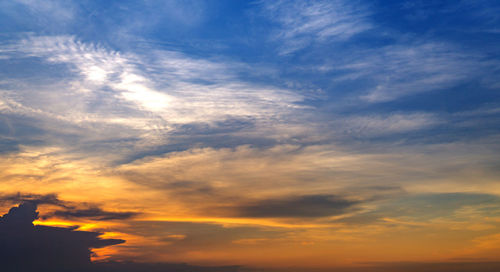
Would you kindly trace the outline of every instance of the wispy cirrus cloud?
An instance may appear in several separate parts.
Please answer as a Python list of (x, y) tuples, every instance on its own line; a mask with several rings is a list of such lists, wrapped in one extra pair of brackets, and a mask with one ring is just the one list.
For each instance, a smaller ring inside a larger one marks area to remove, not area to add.
[[(255, 116), (271, 114), (276, 114), (278, 109), (294, 108), (293, 104), (304, 99), (301, 95), (285, 90), (281, 90), (270, 87), (258, 86), (239, 81), (229, 67), (223, 63), (217, 63), (205, 60), (194, 59), (175, 52), (163, 51), (157, 51), (153, 57), (159, 61), (147, 62), (142, 61), (141, 56), (130, 54), (120, 54), (92, 44), (86, 44), (67, 36), (58, 36), (54, 37), (34, 37), (21, 41), (16, 50), (24, 52), (28, 55), (46, 58), (49, 62), (67, 64), (83, 77), (79, 81), (95, 88), (110, 88), (114, 93), (113, 97), (123, 107), (128, 107), (127, 102), (134, 104), (136, 109), (156, 114), (169, 123), (204, 122), (223, 119), (227, 116)], [(167, 85), (157, 86), (148, 75), (149, 71), (164, 79)], [(213, 84), (203, 84), (204, 80)]]
[(408, 96), (451, 88), (475, 78), (491, 78), (496, 64), (488, 59), (487, 55), (480, 53), (466, 52), (456, 45), (438, 42), (418, 42), (407, 44), (397, 44), (350, 53), (336, 60), (335, 64), (332, 63), (319, 67), (324, 71), (336, 71), (341, 72), (332, 78), (334, 82), (361, 80), (367, 82), (367, 89), (359, 98), (364, 101), (371, 103), (375, 103), (393, 101)]
[(362, 3), (339, 0), (333, 1), (307, 1), (309, 2), (295, 1), (292, 2), (286, 1), (263, 2), (264, 13), (272, 20), (278, 23), (281, 27), (274, 34), (276, 39), (284, 43), (280, 48), (280, 54), (288, 54), (304, 48), (315, 42), (323, 42), (342, 41), (371, 28), (371, 24), (368, 19), (369, 10), (362, 5)]
[(36, 18), (43, 19), (45, 23), (51, 22), (53, 28), (60, 27), (60, 23), (66, 23), (71, 21), (74, 19), (77, 12), (77, 7), (76, 3), (69, 1), (51, 0), (47, 1), (33, 0), (14, 0), (16, 1), (2, 2), (0, 5), (8, 15), (12, 16), (12, 19), (25, 23), (27, 22), (18, 17), (22, 12), (23, 9)]
[(456, 47), (443, 44), (433, 43), (420, 44), (422, 45), (404, 47), (399, 46), (384, 48), (381, 55), (375, 54), (368, 58), (369, 62), (361, 63), (356, 63), (362, 66), (367, 65), (361, 70), (364, 72), (372, 73), (376, 86), (361, 98), (369, 102), (381, 102), (394, 100), (404, 96), (453, 87), (464, 81), (474, 77), (486, 69), (489, 64), (484, 57), (484, 56), (464, 53)]
[[(1, 54), (11, 59), (37, 58), (41, 67), (53, 67), (61, 73), (57, 77), (63, 76), (64, 80), (57, 83), (41, 82), (37, 78), (30, 82), (19, 82), (14, 79), (8, 81), (0, 92), (2, 112), (13, 116), (41, 120), (44, 125), (42, 129), (53, 134), (64, 133), (60, 127), (53, 124), (61, 123), (71, 131), (84, 129), (85, 133), (78, 133), (78, 137), (100, 141), (120, 135), (124, 138), (133, 139), (142, 139), (144, 144), (151, 146), (165, 141), (165, 136), (175, 131), (177, 127), (192, 124), (206, 124), (211, 127), (227, 120), (248, 120), (265, 124), (279, 122), (294, 112), (305, 108), (299, 104), (305, 97), (297, 92), (243, 81), (238, 78), (238, 69), (249, 71), (245, 65), (215, 60), (188, 57), (180, 52), (156, 50), (149, 54), (120, 53), (95, 44), (82, 42), (71, 36), (32, 36), (17, 42), (3, 45), (0, 50)], [(38, 91), (34, 93), (30, 91), (36, 85)], [(90, 129), (97, 133), (87, 133)]]
[[(360, 81), (365, 84), (361, 95), (355, 87), (348, 92), (354, 92), (362, 101), (372, 103), (387, 102), (422, 93), (445, 90), (473, 80), (479, 80), (484, 87), (495, 88), (497, 84), (495, 79), (498, 75), (498, 62), (491, 56), (496, 54), (493, 47), (485, 45), (485, 50), (475, 51), (466, 46), (452, 42), (430, 33), (424, 38), (420, 36), (402, 35), (397, 27), (382, 23), (369, 16), (377, 13), (377, 5), (367, 7), (365, 3), (354, 3), (339, 1), (313, 2), (285, 2), (264, 4), (266, 14), (279, 24), (275, 29), (275, 39), (279, 41), (280, 54), (288, 54), (307, 47), (315, 43), (328, 46), (318, 46), (304, 52), (305, 56), (300, 60), (305, 62), (295, 68), (301, 71), (307, 71), (308, 61), (312, 61), (315, 70), (327, 74), (335, 82), (347, 82), (351, 87)], [(457, 16), (466, 14), (469, 19), (477, 21), (479, 17), (484, 18), (484, 31), (492, 31), (496, 21), (493, 11), (499, 8), (481, 1), (476, 2), (464, 1), (457, 4), (445, 4), (446, 8), (434, 12)], [(427, 6), (427, 4), (406, 2), (394, 5), (404, 10), (408, 9), (414, 11), (416, 6)], [(357, 34), (363, 37), (370, 36), (371, 43), (359, 42), (353, 43), (349, 38)], [(418, 22), (424, 22), (425, 18), (413, 18)], [(464, 9), (469, 9), (474, 12), (462, 14)], [(440, 17), (434, 13), (433, 8), (425, 11)], [(334, 93), (342, 91), (331, 88)], [(371, 30), (368, 36), (362, 33)], [(437, 8), (432, 3), (430, 7)]]
[(395, 113), (383, 115), (377, 114), (362, 116), (364, 115), (354, 115), (342, 118), (340, 116), (333, 124), (333, 126), (341, 127), (349, 136), (362, 137), (367, 137), (367, 138), (385, 135), (385, 136), (414, 131), (424, 130), (432, 127), (442, 122), (438, 117), (432, 114), (419, 112), (421, 113)]

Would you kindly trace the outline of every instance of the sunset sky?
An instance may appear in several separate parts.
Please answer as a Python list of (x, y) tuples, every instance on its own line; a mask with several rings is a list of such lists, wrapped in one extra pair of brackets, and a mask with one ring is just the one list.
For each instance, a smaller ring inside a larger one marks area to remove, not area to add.
[(120, 239), (126, 242), (94, 249), (93, 261), (185, 263), (201, 266), (238, 266), (250, 269), (309, 269), (352, 268), (399, 263), (419, 264), (468, 262), (481, 263), (500, 262), (500, 2), (491, 0), (391, 1), (340, 0), (320, 1), (154, 1), (0, 0), (0, 216), (21, 203), (35, 203), (40, 215), (34, 224), (100, 233), (102, 239)]

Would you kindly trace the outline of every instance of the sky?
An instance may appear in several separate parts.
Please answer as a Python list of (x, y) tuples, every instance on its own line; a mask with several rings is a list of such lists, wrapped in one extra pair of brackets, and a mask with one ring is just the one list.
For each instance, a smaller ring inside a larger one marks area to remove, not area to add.
[[(500, 31), (500, 3), (492, 0), (387, 1), (345, 0), (315, 1), (182, 1), (132, 0), (118, 1), (0, 0), (0, 215), (0, 233), (62, 241), (86, 264), (118, 266), (115, 271), (127, 271), (125, 265), (160, 265), (159, 269), (181, 270), (172, 264), (185, 263), (187, 271), (216, 267), (230, 271), (329, 271), (334, 268), (349, 271), (418, 271), (424, 267), (438, 271), (473, 271), (479, 267), (500, 268)], [(35, 265), (40, 256), (30, 260), (21, 247), (32, 242), (7, 240), (21, 249), (8, 254), (24, 256)]]

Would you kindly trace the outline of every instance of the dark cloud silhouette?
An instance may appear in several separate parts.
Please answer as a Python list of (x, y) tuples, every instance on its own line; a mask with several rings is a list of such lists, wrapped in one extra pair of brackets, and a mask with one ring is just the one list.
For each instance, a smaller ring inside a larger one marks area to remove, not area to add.
[(39, 205), (54, 205), (62, 209), (49, 213), (41, 215), (41, 218), (46, 219), (54, 217), (68, 219), (86, 218), (99, 221), (104, 220), (121, 220), (130, 218), (139, 214), (135, 212), (117, 212), (104, 210), (94, 205), (90, 205), (86, 203), (76, 203), (60, 200), (56, 194), (28, 194), (17, 193), (15, 194), (10, 194), (0, 195), (0, 202), (16, 203), (14, 204), (27, 202)]
[(38, 218), (37, 204), (32, 202), (26, 202), (16, 207), (11, 208), (8, 213), (0, 218), (0, 263), (3, 271), (70, 271), (76, 268), (83, 268), (91, 264), (90, 257), (92, 253), (91, 248), (99, 248), (124, 243), (124, 240), (116, 239), (106, 239), (98, 238), (102, 233), (83, 231), (78, 231), (73, 228), (65, 228), (42, 226), (34, 226), (32, 222)]
[(69, 208), (72, 206), (67, 202), (63, 201), (58, 198), (56, 194), (44, 194), (46, 195), (39, 194), (21, 193), (19, 192), (15, 194), (8, 194), (0, 195), (0, 202), (18, 203), (29, 202), (38, 205), (44, 204), (57, 206), (65, 208)]
[(34, 226), (32, 222), (38, 218), (37, 204), (32, 202), (25, 202), (10, 209), (8, 213), (0, 217), (0, 272), (32, 272), (36, 271), (45, 272), (141, 272), (145, 271), (154, 272), (240, 272), (240, 267), (235, 266), (215, 267), (194, 266), (186, 264), (158, 263), (110, 262), (91, 263), (92, 248), (101, 248), (126, 242), (120, 239), (105, 239), (99, 238), (101, 232), (77, 231), (76, 227), (66, 228), (43, 226)]
[(92, 208), (82, 209), (59, 210), (44, 216), (46, 218), (54, 217), (70, 219), (79, 218), (88, 218), (99, 221), (104, 220), (114, 220), (116, 219), (121, 220), (130, 218), (138, 214), (134, 212), (115, 212), (105, 211), (98, 207), (90, 207)]
[(213, 267), (203, 266), (195, 266), (182, 263), (177, 264), (175, 263), (145, 263), (123, 262), (106, 262), (102, 263), (93, 264), (92, 271), (101, 272), (168, 272), (236, 272), (240, 271), (243, 272), (242, 268), (237, 266), (217, 266)]
[(298, 196), (276, 199), (267, 199), (258, 201), (253, 203), (245, 204), (235, 207), (234, 210), (238, 216), (247, 217), (322, 217), (342, 214), (347, 212), (353, 208), (353, 206), (359, 203), (359, 201), (350, 200), (334, 195), (307, 195), (303, 196)]

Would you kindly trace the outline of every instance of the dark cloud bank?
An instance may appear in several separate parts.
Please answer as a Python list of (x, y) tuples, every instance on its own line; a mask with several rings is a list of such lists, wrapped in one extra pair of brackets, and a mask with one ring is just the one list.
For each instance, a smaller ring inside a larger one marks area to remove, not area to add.
[[(186, 264), (118, 262), (109, 262), (91, 263), (92, 248), (99, 248), (124, 243), (124, 240), (116, 239), (102, 239), (99, 232), (79, 231), (74, 228), (66, 228), (43, 226), (34, 226), (32, 222), (38, 218), (37, 205), (42, 204), (64, 205), (54, 196), (46, 196), (42, 197), (25, 195), (23, 198), (24, 202), (18, 206), (10, 209), (8, 213), (0, 217), (0, 271), (5, 272), (144, 272), (276, 272), (325, 272), (329, 271), (336, 272), (459, 272), (500, 272), (500, 262), (464, 262), (442, 263), (389, 263), (365, 264), (360, 267), (321, 269), (308, 269), (288, 268), (276, 270), (248, 268), (236, 266), (212, 267), (194, 266)], [(326, 200), (322, 197), (309, 199), (296, 199), (290, 201), (266, 203), (277, 209), (271, 209), (273, 214), (292, 203), (311, 204), (322, 207), (326, 204), (342, 209), (349, 207), (350, 203), (330, 198)], [(252, 214), (255, 207), (251, 206)], [(292, 212), (295, 216), (297, 211)], [(29, 199), (34, 201), (25, 201)]]
[(64, 228), (41, 226), (35, 226), (31, 223), (38, 218), (37, 203), (26, 202), (16, 207), (11, 208), (9, 212), (0, 218), (0, 262), (3, 267), (2, 271), (38, 271), (42, 270), (51, 271), (58, 271), (56, 269), (69, 270), (74, 267), (83, 267), (90, 264), (91, 248), (99, 248), (107, 246), (119, 244), (125, 242), (124, 240), (112, 239), (103, 239), (99, 238), (100, 233), (95, 232), (77, 231), (73, 228)]
[[(11, 208), (8, 213), (0, 217), (0, 271), (5, 272), (100, 272), (108, 271), (113, 272), (140, 272), (144, 271), (159, 272), (185, 272), (189, 271), (196, 272), (231, 272), (238, 271), (238, 267), (208, 267), (192, 266), (185, 264), (149, 264), (112, 262), (92, 263), (90, 258), (92, 253), (91, 249), (120, 244), (126, 241), (118, 239), (102, 239), (99, 232), (79, 231), (74, 228), (66, 228), (43, 226), (34, 226), (32, 222), (38, 218), (37, 201), (33, 202), (25, 202), (16, 207)], [(48, 198), (51, 203), (55, 198)]]

